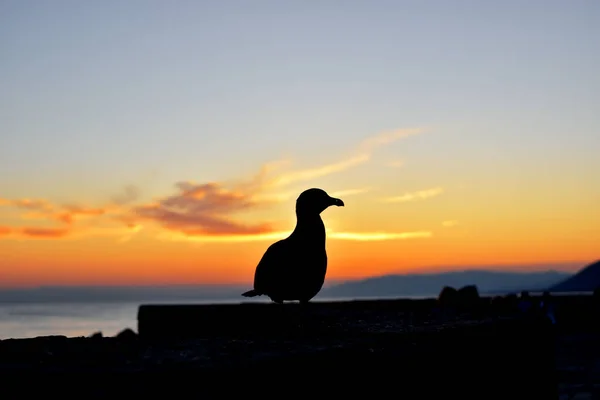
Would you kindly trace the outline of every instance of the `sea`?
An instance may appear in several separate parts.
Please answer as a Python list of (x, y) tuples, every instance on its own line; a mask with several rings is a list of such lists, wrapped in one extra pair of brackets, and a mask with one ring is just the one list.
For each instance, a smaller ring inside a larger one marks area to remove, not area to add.
[[(75, 302), (71, 301), (43, 302), (0, 302), (0, 340), (8, 339), (31, 338), (42, 336), (52, 336), (57, 335), (69, 337), (76, 337), (89, 336), (99, 331), (105, 336), (113, 336), (127, 328), (137, 332), (137, 314), (140, 304), (167, 304), (171, 303), (206, 304), (269, 303), (268, 299), (264, 298), (241, 301), (237, 298), (204, 298), (199, 300), (187, 299), (183, 301), (170, 300), (144, 301), (111, 301), (101, 302), (97, 301)], [(406, 298), (415, 299), (429, 298), (433, 295), (423, 295), (421, 296), (360, 297), (316, 297), (313, 302), (390, 299)], [(577, 292), (570, 295), (591, 295), (591, 292)], [(529, 292), (534, 295), (541, 295), (541, 293)]]
[[(109, 302), (64, 302), (22, 303), (14, 302), (0, 303), (0, 340), (9, 339), (29, 338), (58, 335), (69, 337), (89, 336), (94, 333), (101, 332), (105, 336), (113, 336), (128, 327), (137, 333), (137, 316), (138, 308), (143, 303), (130, 301), (111, 301)], [(184, 304), (232, 304), (241, 303), (239, 299), (220, 299), (185, 300)], [(355, 298), (321, 298), (313, 300), (317, 302), (355, 300)], [(179, 301), (169, 301), (162, 300), (154, 302), (145, 300), (143, 304), (156, 304), (183, 303)], [(261, 299), (244, 302), (261, 303), (269, 301)], [(409, 296), (413, 298), (421, 298), (429, 296)], [(364, 299), (376, 299), (374, 298), (360, 298)]]

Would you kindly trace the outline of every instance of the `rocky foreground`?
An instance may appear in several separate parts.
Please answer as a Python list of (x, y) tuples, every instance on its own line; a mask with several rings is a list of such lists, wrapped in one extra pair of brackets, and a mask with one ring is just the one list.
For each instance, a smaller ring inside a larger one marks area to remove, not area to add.
[[(556, 350), (560, 338), (572, 338), (577, 332), (562, 332), (541, 315), (520, 315), (509, 307), (494, 310), (487, 301), (470, 308), (441, 307), (434, 301), (414, 301), (402, 300), (335, 303), (316, 303), (304, 308), (294, 304), (280, 306), (268, 304), (199, 306), (141, 306), (139, 314), (139, 335), (128, 329), (116, 337), (93, 336), (86, 338), (49, 337), (0, 341), (0, 376), (4, 398), (25, 398), (54, 395), (72, 398), (110, 398), (126, 396), (155, 396), (221, 398), (231, 395), (278, 397), (327, 395), (414, 398), (456, 397), (465, 398), (556, 399), (561, 394), (594, 389), (589, 383), (559, 382), (563, 373), (557, 359), (574, 367), (577, 362), (573, 352)], [(570, 380), (582, 380), (571, 373)]]

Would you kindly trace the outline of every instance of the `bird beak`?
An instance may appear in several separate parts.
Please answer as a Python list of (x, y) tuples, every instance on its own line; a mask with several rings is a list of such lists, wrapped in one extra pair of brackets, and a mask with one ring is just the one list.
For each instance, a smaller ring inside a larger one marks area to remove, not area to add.
[(334, 205), (340, 207), (340, 206), (342, 207), (344, 206), (344, 202), (340, 199), (336, 198), (331, 198), (331, 205)]

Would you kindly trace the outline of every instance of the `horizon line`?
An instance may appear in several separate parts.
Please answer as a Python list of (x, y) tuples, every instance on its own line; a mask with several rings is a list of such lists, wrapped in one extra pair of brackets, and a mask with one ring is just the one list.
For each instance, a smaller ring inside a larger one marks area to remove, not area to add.
[[(218, 283), (186, 282), (160, 283), (114, 283), (88, 284), (84, 283), (78, 284), (51, 284), (24, 286), (0, 286), (0, 291), (36, 290), (43, 289), (75, 289), (86, 288), (91, 289), (95, 288), (99, 289), (138, 288), (150, 288), (154, 289), (165, 288), (185, 287), (192, 288), (202, 287), (207, 288), (244, 288), (252, 285), (252, 279), (247, 282)], [(510, 269), (485, 268), (461, 269), (449, 269), (418, 272), (393, 272), (385, 274), (360, 277), (342, 278), (326, 280), (324, 287), (340, 284), (396, 276), (427, 276), (457, 273), (499, 273), (522, 274), (532, 274), (555, 273), (574, 274), (592, 263), (583, 265), (580, 269), (573, 271), (558, 270), (553, 268), (538, 270), (531, 270), (527, 271)], [(566, 265), (570, 263), (556, 263), (554, 265)]]

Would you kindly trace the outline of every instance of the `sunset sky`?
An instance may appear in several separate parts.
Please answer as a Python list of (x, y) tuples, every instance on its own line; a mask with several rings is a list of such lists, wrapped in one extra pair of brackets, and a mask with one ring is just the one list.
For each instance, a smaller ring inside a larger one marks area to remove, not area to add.
[(131, 0), (71, 1), (3, 0), (0, 7), (0, 286), (87, 284), (250, 283), (259, 258), (269, 244), (288, 235), (295, 225), (294, 203), (301, 190), (317, 186), (344, 200), (346, 207), (327, 209), (322, 215), (328, 230), (329, 280), (393, 273), (488, 266), (519, 269), (578, 268), (600, 257), (600, 2), (594, 0), (422, 1), (186, 1)]

